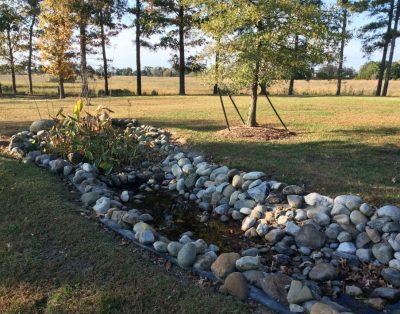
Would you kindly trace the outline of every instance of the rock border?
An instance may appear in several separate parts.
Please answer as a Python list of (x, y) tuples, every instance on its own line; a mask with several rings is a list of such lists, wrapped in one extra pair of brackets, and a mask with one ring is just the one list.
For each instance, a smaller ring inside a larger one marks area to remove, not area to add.
[[(337, 268), (341, 259), (360, 272), (360, 261), (384, 268), (380, 275), (393, 286), (400, 288), (400, 208), (389, 205), (376, 209), (363, 202), (358, 195), (341, 195), (334, 199), (315, 193), (306, 194), (303, 188), (267, 179), (267, 174), (259, 171), (245, 172), (209, 163), (203, 156), (183, 151), (171, 142), (166, 131), (145, 125), (139, 126), (137, 120), (114, 119), (113, 125), (125, 128), (145, 147), (166, 158), (154, 163), (143, 161), (142, 168), (151, 170), (140, 170), (127, 167), (125, 172), (107, 177), (99, 177), (95, 167), (87, 163), (73, 164), (74, 155), (69, 161), (42, 153), (39, 149), (45, 146), (44, 140), (47, 130), (53, 126), (52, 120), (40, 120), (33, 123), (30, 131), (20, 132), (12, 137), (9, 149), (11, 153), (27, 162), (33, 162), (58, 174), (68, 177), (81, 193), (83, 203), (91, 207), (101, 218), (102, 223), (121, 234), (115, 226), (133, 228), (134, 232), (129, 231), (129, 238), (141, 246), (159, 253), (173, 251), (177, 258), (173, 262), (186, 269), (192, 266), (208, 278), (205, 273), (225, 279), (221, 290), (242, 299), (254, 296), (264, 305), (287, 311), (282, 303), (288, 302), (290, 311), (294, 312), (330, 310), (334, 312), (344, 312), (352, 310), (322, 296), (318, 285), (330, 285), (334, 295), (343, 292), (358, 298), (364, 292), (357, 286), (343, 286), (338, 279)], [(264, 237), (275, 262), (281, 269), (299, 262), (304, 266), (293, 266), (296, 271), (290, 277), (279, 272), (273, 273), (267, 272), (268, 278), (257, 278), (256, 282), (265, 293), (253, 286), (250, 273), (263, 277), (265, 268), (261, 262), (260, 253), (267, 252), (256, 247), (243, 251), (242, 255), (235, 253), (224, 253), (217, 256), (218, 248), (214, 245), (208, 245), (201, 239), (193, 241), (190, 234), (185, 234), (176, 242), (163, 238), (147, 222), (153, 220), (151, 216), (133, 209), (126, 212), (123, 203), (136, 196), (127, 190), (118, 195), (112, 190), (136, 181), (142, 182), (139, 189), (144, 191), (164, 189), (175, 190), (190, 200), (198, 203), (198, 207), (204, 211), (202, 219), (206, 221), (210, 215), (217, 215), (222, 222), (232, 219), (242, 221), (242, 230), (247, 237)], [(368, 301), (370, 306), (378, 310), (384, 310), (385, 300), (400, 301), (400, 290), (382, 287), (376, 289)], [(257, 296), (271, 294), (279, 301)], [(366, 308), (364, 312), (376, 313)], [(277, 286), (271, 291), (270, 285)], [(211, 267), (211, 272), (204, 271)]]

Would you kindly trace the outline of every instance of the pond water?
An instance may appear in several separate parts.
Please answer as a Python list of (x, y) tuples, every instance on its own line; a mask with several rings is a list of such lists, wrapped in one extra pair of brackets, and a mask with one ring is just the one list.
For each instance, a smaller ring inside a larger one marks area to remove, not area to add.
[(220, 252), (239, 252), (244, 248), (250, 247), (253, 243), (248, 239), (243, 237), (243, 233), (240, 229), (240, 223), (236, 221), (231, 221), (224, 223), (218, 219), (212, 217), (205, 223), (200, 222), (200, 216), (202, 212), (198, 209), (195, 203), (185, 200), (180, 196), (169, 191), (160, 191), (143, 194), (147, 197), (140, 203), (130, 201), (127, 205), (131, 208), (136, 208), (144, 212), (151, 214), (154, 219), (151, 223), (160, 234), (171, 240), (177, 241), (183, 233), (189, 231), (193, 232), (193, 239), (203, 239), (209, 244), (215, 244), (220, 248)]

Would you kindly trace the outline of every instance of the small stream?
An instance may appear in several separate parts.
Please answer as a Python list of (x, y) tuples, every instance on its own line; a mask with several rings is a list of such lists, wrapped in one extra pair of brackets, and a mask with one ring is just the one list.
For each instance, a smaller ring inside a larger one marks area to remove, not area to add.
[(244, 248), (254, 245), (250, 240), (244, 237), (240, 227), (240, 222), (231, 221), (224, 223), (216, 218), (211, 217), (208, 221), (203, 223), (199, 221), (201, 212), (195, 203), (183, 199), (183, 197), (169, 191), (159, 191), (150, 193), (142, 193), (146, 196), (140, 204), (134, 201), (130, 201), (125, 205), (131, 208), (136, 208), (144, 212), (151, 214), (154, 219), (150, 224), (162, 235), (173, 241), (177, 241), (183, 233), (189, 231), (193, 232), (193, 239), (203, 239), (209, 244), (215, 244), (220, 248), (220, 252), (239, 252)]

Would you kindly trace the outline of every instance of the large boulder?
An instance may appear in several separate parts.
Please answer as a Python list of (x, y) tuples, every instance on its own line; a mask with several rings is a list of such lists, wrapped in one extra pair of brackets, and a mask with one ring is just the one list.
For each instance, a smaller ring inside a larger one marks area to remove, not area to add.
[(56, 121), (51, 119), (40, 119), (42, 120), (37, 120), (32, 123), (30, 127), (30, 132), (37, 133), (40, 131), (45, 130), (50, 130), (56, 123)]
[(179, 252), (177, 256), (177, 260), (179, 265), (182, 267), (190, 267), (195, 262), (196, 258), (196, 247), (194, 243), (190, 242), (185, 244)]

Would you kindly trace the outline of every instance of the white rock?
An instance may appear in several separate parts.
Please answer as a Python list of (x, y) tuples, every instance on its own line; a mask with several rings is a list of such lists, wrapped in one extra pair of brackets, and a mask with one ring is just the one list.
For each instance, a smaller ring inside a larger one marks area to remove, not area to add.
[(241, 229), (245, 232), (246, 231), (255, 225), (256, 221), (255, 219), (249, 216), (248, 216), (243, 220)]
[(96, 201), (96, 203), (93, 207), (97, 214), (105, 214), (108, 210), (110, 207), (111, 200), (109, 198), (102, 196), (104, 197), (102, 197)]
[(253, 171), (255, 172), (250, 172), (245, 174), (243, 177), (244, 180), (256, 180), (261, 178), (267, 175), (263, 172), (257, 171)]
[(82, 169), (87, 172), (92, 172), (94, 169), (92, 165), (88, 163), (84, 163), (82, 166)]
[(124, 202), (128, 202), (130, 197), (129, 194), (129, 192), (127, 191), (123, 191), (120, 196), (121, 201)]

